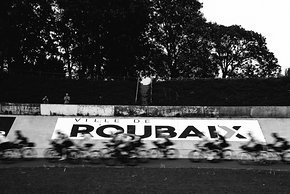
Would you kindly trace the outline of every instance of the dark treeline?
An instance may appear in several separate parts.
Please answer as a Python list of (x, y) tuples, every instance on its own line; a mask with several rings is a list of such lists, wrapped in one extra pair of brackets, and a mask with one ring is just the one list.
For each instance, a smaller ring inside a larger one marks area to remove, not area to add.
[(14, 74), (37, 72), (57, 74), (61, 77), (67, 77), (77, 79), (102, 79), (112, 77), (136, 77), (141, 70), (165, 79), (180, 78), (214, 78), (218, 76), (225, 78), (234, 78), (275, 77), (280, 73), (281, 69), (273, 53), (268, 50), (265, 37), (257, 32), (249, 31), (240, 26), (225, 26), (207, 22), (201, 12), (202, 4), (196, 0), (5, 0), (0, 2), (0, 75)]
[[(149, 105), (170, 106), (262, 106), (290, 106), (290, 77), (280, 77), (277, 78), (224, 79), (200, 79), (174, 80), (157, 82), (153, 82), (152, 95), (152, 101)], [(137, 85), (135, 80), (104, 81), (64, 79), (61, 80), (32, 77), (10, 76), (8, 78), (0, 81), (0, 102), (21, 103), (42, 103), (43, 96), (48, 96), (50, 104), (63, 104), (63, 96), (68, 92), (71, 98), (70, 104), (83, 104), (120, 105), (141, 105), (140, 97), (135, 101)]]

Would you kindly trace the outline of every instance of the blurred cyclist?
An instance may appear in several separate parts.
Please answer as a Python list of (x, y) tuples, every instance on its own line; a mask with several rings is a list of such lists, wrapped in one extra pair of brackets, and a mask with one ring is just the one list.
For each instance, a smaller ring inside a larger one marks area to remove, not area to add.
[(225, 148), (230, 146), (230, 145), (227, 141), (225, 137), (217, 132), (216, 133), (218, 137), (215, 142), (214, 144), (218, 147), (219, 150), (223, 150)]
[(9, 141), (9, 140), (5, 135), (5, 131), (0, 131), (0, 152), (5, 151), (3, 150), (15, 148), (15, 144)]
[(289, 149), (289, 145), (288, 141), (284, 138), (281, 137), (276, 133), (275, 132), (270, 135), (274, 138), (274, 140), (273, 144), (269, 144), (269, 146), (275, 150), (275, 151), (280, 152), (284, 151), (288, 149)]
[(248, 134), (248, 135), (250, 139), (246, 144), (241, 146), (242, 149), (249, 152), (259, 152), (263, 150), (263, 146), (259, 141), (255, 139), (251, 133), (250, 131)]
[(61, 155), (61, 159), (59, 160), (65, 160), (67, 157), (67, 149), (75, 144), (69, 139), (68, 135), (67, 135), (59, 130), (57, 132), (57, 138), (53, 140), (54, 144), (54, 145), (56, 149), (60, 154)]
[(166, 153), (166, 149), (169, 145), (170, 146), (175, 144), (168, 138), (171, 136), (167, 135), (161, 133), (160, 135), (160, 139), (159, 137), (156, 141), (153, 141), (153, 144), (157, 146), (159, 148), (165, 151)]
[(119, 153), (124, 154), (128, 154), (128, 153), (131, 149), (131, 145), (133, 138), (133, 137), (128, 134), (124, 133), (121, 133), (117, 134), (117, 135), (115, 139), (115, 143), (116, 149), (118, 152)]
[(23, 135), (21, 131), (20, 130), (16, 130), (15, 133), (15, 138), (14, 143), (18, 145), (20, 146), (18, 147), (23, 147), (27, 145), (28, 143), (28, 138), (24, 136)]
[(94, 145), (92, 138), (92, 135), (90, 134), (86, 134), (82, 135), (83, 138), (81, 140), (78, 145), (79, 145), (80, 148), (84, 150), (90, 150)]

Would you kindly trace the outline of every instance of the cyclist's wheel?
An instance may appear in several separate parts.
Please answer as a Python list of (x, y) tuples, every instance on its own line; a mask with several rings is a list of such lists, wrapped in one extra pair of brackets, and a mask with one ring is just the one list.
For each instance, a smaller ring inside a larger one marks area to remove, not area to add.
[(290, 151), (286, 151), (286, 153), (285, 151), (282, 157), (282, 161), (286, 163), (286, 164), (290, 164)]
[(268, 161), (270, 164), (274, 164), (280, 161), (281, 159), (281, 158), (277, 152), (273, 151), (268, 151), (267, 153), (268, 157), (267, 155)]
[(58, 161), (61, 157), (60, 155), (55, 149), (51, 148), (47, 148), (46, 150), (45, 148), (44, 155), (45, 159), (49, 161), (50, 162), (54, 162)]
[(158, 148), (151, 148), (150, 150), (149, 148), (149, 153), (150, 159), (159, 159), (161, 156), (161, 154)]
[(230, 161), (234, 159), (234, 155), (232, 150), (230, 149), (225, 149), (222, 154), (223, 154), (223, 159), (226, 161)]
[(198, 162), (202, 161), (203, 157), (201, 152), (197, 150), (192, 150), (188, 153), (188, 157), (191, 162)]
[(143, 150), (138, 150), (138, 158), (141, 163), (145, 163), (148, 162), (149, 155), (147, 150), (145, 150), (141, 149)]
[(166, 153), (167, 158), (173, 160), (178, 158), (179, 156), (179, 151), (177, 149), (173, 148), (169, 148)]
[(138, 163), (138, 158), (139, 160), (138, 155), (138, 154), (134, 152), (130, 152), (128, 157), (126, 163), (128, 166), (136, 166)]
[(32, 160), (36, 158), (37, 154), (36, 150), (34, 149), (36, 148), (30, 147), (25, 147), (27, 148), (23, 148), (22, 152), (22, 156), (24, 160)]
[(69, 149), (67, 152), (67, 160), (71, 163), (75, 163), (73, 164), (79, 163), (81, 162), (81, 158), (82, 158), (80, 153), (79, 150), (73, 149)]
[(89, 159), (90, 163), (96, 164), (100, 164), (101, 163), (100, 158), (100, 151), (96, 150), (91, 150), (93, 151), (90, 151)]
[(256, 162), (261, 165), (266, 165), (270, 163), (269, 161), (267, 152), (263, 151), (259, 153), (256, 157)]
[(101, 159), (106, 159), (111, 156), (111, 152), (110, 154), (111, 150), (108, 148), (103, 148), (99, 150), (99, 154)]
[(14, 150), (15, 149), (7, 149), (5, 150), (4, 150), (2, 154), (2, 158), (1, 158), (3, 162), (10, 163), (16, 160), (16, 154)]
[(241, 152), (240, 154), (239, 152), (238, 158), (238, 162), (241, 164), (248, 164), (253, 161), (253, 159), (251, 155), (252, 154), (250, 154), (246, 152)]
[(212, 150), (208, 152), (206, 157), (207, 161), (212, 162), (219, 162), (221, 158), (220, 153), (220, 151), (218, 150)]

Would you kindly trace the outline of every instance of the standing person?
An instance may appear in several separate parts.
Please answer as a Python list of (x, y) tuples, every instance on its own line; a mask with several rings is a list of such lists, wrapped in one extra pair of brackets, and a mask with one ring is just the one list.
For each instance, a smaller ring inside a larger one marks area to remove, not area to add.
[(43, 104), (48, 104), (49, 102), (49, 100), (47, 96), (44, 96), (42, 100)]
[(70, 97), (68, 93), (66, 93), (66, 95), (64, 97), (64, 104), (69, 104), (70, 102)]

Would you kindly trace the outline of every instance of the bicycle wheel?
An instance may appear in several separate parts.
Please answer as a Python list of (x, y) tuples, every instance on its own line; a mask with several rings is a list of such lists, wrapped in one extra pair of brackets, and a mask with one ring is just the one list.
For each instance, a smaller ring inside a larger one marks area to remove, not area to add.
[(103, 148), (99, 150), (100, 157), (101, 159), (105, 159), (111, 156), (111, 153), (110, 155), (111, 150), (108, 148)]
[(287, 164), (290, 164), (290, 151), (287, 151), (283, 153), (282, 157), (282, 161)]
[(131, 166), (136, 166), (138, 163), (138, 158), (139, 160), (138, 155), (136, 152), (130, 152), (126, 159), (126, 165)]
[(277, 152), (273, 151), (268, 151), (267, 153), (268, 157), (267, 155), (268, 162), (271, 164), (274, 164), (280, 161), (281, 159), (281, 158)]
[(16, 154), (14, 150), (15, 149), (5, 149), (7, 150), (3, 150), (2, 156), (1, 158), (3, 162), (7, 163), (11, 163), (15, 161), (16, 159)]
[(227, 149), (223, 150), (223, 151), (222, 155), (223, 153), (223, 158), (225, 161), (229, 161), (233, 160), (234, 157), (233, 150), (230, 149)]
[(90, 163), (95, 164), (99, 164), (101, 163), (100, 158), (100, 151), (98, 150), (91, 150), (89, 153), (89, 154), (88, 158)]
[(67, 160), (71, 163), (76, 164), (81, 162), (82, 157), (80, 151), (76, 149), (70, 149), (68, 150), (67, 151)]
[(206, 160), (213, 163), (218, 162), (221, 160), (220, 151), (218, 150), (209, 150), (207, 153), (206, 159), (208, 159)]
[(36, 158), (37, 154), (36, 150), (34, 149), (36, 148), (30, 147), (26, 147), (22, 149), (22, 156), (24, 160), (32, 160)]
[(179, 156), (179, 151), (177, 149), (173, 148), (168, 148), (170, 149), (167, 149), (166, 153), (166, 157), (171, 160), (177, 159)]
[(53, 163), (58, 161), (61, 157), (60, 155), (55, 149), (51, 148), (48, 148), (44, 150), (44, 158), (48, 161)]
[(149, 153), (150, 159), (155, 159), (155, 160), (160, 158), (161, 156), (160, 150), (157, 148), (151, 148), (150, 150), (149, 148)]
[(250, 154), (246, 152), (241, 152), (240, 154), (239, 152), (238, 159), (238, 163), (245, 165), (243, 164), (248, 164), (253, 161), (253, 159), (251, 155), (252, 154)]
[(141, 163), (147, 163), (148, 162), (149, 154), (147, 150), (143, 149), (137, 151), (138, 155), (138, 158)]
[(268, 157), (268, 153), (265, 151), (263, 151), (259, 153), (258, 154), (255, 158), (255, 162), (256, 162), (260, 165), (265, 165), (270, 164)]
[(188, 157), (191, 162), (201, 162), (203, 160), (203, 156), (201, 152), (202, 151), (196, 150), (192, 150), (188, 153)]

